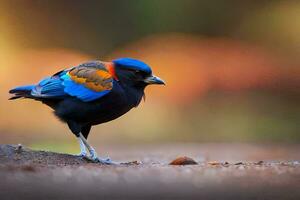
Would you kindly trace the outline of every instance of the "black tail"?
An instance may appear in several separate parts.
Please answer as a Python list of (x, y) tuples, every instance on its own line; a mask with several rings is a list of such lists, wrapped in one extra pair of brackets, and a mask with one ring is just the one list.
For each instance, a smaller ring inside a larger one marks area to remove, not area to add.
[(32, 85), (26, 85), (28, 86), (23, 86), (17, 87), (13, 89), (10, 90), (9, 93), (15, 95), (8, 99), (11, 100), (17, 99), (20, 98), (24, 98), (22, 97), (26, 98), (31, 97), (31, 93), (32, 89), (36, 86)]

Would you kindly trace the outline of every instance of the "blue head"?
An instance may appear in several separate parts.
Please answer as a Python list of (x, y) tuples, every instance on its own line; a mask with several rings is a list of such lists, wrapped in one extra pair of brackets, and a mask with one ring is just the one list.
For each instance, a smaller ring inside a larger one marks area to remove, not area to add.
[(130, 58), (118, 58), (120, 59), (113, 60), (113, 62), (115, 65), (117, 67), (130, 69), (142, 71), (149, 74), (152, 74), (152, 70), (151, 70), (150, 66), (149, 66), (145, 63), (139, 60)]
[(152, 74), (152, 70), (149, 65), (139, 60), (130, 58), (121, 58), (111, 61), (114, 65), (116, 76), (118, 77), (119, 81), (127, 85), (144, 88), (146, 86), (150, 84), (164, 84), (164, 81), (157, 77)]

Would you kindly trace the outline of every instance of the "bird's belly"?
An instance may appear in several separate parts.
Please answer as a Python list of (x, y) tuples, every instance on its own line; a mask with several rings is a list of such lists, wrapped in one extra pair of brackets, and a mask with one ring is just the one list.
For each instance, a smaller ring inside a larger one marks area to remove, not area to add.
[(99, 110), (99, 112), (93, 112), (89, 115), (92, 117), (87, 119), (86, 123), (91, 125), (95, 125), (107, 122), (115, 119), (123, 115), (128, 112), (131, 108), (129, 107), (124, 107), (126, 106), (112, 109)]
[(58, 107), (55, 111), (55, 113), (61, 120), (66, 122), (73, 121), (78, 123), (83, 124), (95, 125), (107, 122), (115, 119), (121, 116), (130, 110), (134, 106), (130, 106), (126, 101), (119, 100), (121, 99), (116, 99), (108, 101), (103, 100), (98, 102), (85, 102), (79, 101), (75, 99), (71, 99), (69, 100), (64, 100)]

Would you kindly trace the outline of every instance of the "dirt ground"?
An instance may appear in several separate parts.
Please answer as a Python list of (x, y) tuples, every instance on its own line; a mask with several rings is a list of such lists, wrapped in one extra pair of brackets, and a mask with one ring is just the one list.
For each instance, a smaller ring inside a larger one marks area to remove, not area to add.
[[(117, 146), (110, 147), (111, 157), (115, 159), (128, 159), (124, 164), (116, 166), (101, 165), (72, 155), (41, 151), (34, 151), (25, 147), (16, 145), (0, 145), (0, 199), (70, 199), (74, 200), (81, 199), (273, 199), (300, 199), (300, 145), (262, 145), (240, 144), (170, 144), (172, 145), (140, 146), (133, 147)], [(192, 157), (199, 164), (193, 165), (168, 165), (172, 161), (180, 155)]]

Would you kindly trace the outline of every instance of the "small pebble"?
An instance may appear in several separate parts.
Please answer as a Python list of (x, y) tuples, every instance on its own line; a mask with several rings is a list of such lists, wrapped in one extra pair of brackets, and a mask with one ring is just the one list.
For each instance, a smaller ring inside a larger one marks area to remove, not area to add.
[(242, 162), (239, 162), (235, 163), (235, 165), (242, 165), (244, 163)]
[(261, 165), (265, 162), (261, 161), (259, 161), (253, 164), (257, 165)]
[(209, 162), (208, 163), (208, 164), (213, 165), (220, 165), (221, 163), (217, 161), (211, 161)]
[(23, 147), (22, 144), (18, 144), (16, 148), (16, 152), (19, 153), (21, 152)]
[(197, 165), (198, 163), (193, 159), (189, 157), (185, 156), (181, 157), (179, 157), (174, 160), (173, 161), (168, 164), (170, 165)]

